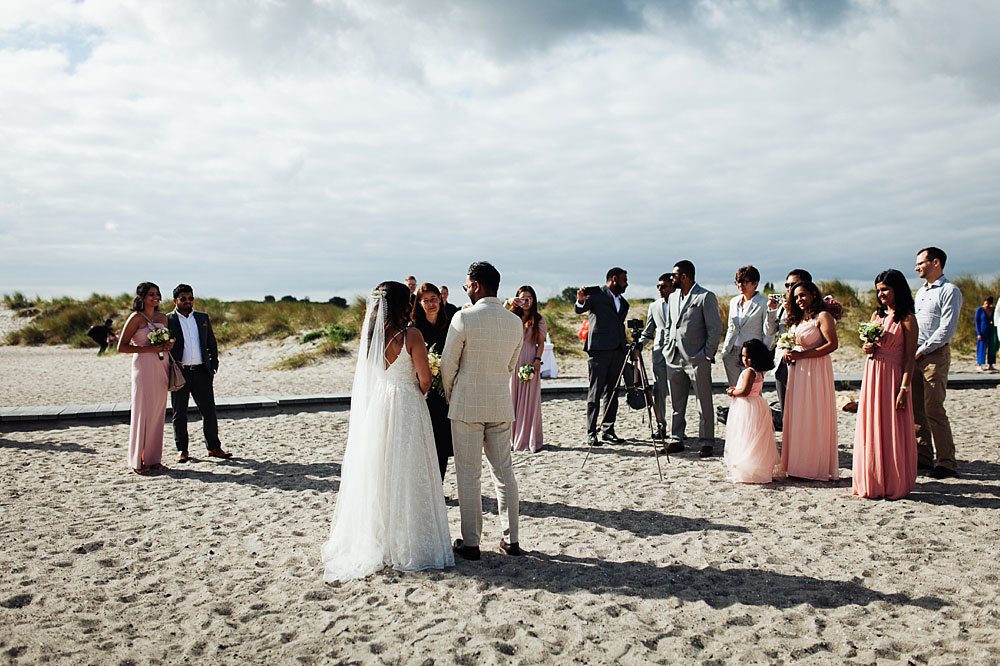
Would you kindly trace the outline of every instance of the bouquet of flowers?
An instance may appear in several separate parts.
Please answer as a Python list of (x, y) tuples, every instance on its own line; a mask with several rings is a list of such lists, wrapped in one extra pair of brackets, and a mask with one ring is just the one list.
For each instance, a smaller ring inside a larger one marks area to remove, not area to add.
[[(155, 346), (167, 343), (171, 338), (169, 330), (165, 328), (153, 328), (148, 335), (148, 339), (151, 346)], [(157, 354), (162, 361), (163, 358), (162, 353)]]
[(831, 295), (824, 296), (824, 302), (826, 309), (837, 322), (842, 318), (844, 311), (843, 306)]
[(780, 335), (777, 339), (776, 344), (777, 348), (784, 351), (792, 351), (796, 344), (796, 337), (794, 331), (788, 330)]
[(529, 364), (526, 364), (519, 367), (517, 371), (517, 375), (521, 383), (526, 383), (530, 381), (534, 377), (535, 371), (533, 365)]
[(440, 368), (441, 360), (440, 354), (433, 351), (428, 351), (428, 363), (432, 377), (431, 389), (436, 391), (441, 397), (445, 396), (443, 385), (443, 381)]
[(884, 332), (883, 325), (879, 322), (860, 322), (857, 328), (859, 336), (863, 343), (877, 344)]

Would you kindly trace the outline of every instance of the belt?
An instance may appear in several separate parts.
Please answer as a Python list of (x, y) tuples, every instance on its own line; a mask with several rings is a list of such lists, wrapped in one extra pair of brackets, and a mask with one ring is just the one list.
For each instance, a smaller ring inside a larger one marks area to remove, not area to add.
[(200, 368), (204, 366), (204, 364), (197, 364), (193, 365), (181, 365), (182, 370), (191, 370), (196, 368)]

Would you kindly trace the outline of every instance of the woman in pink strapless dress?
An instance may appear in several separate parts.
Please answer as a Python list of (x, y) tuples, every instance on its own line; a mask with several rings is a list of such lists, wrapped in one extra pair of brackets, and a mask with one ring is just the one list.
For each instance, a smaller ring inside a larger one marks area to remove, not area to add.
[(151, 345), (148, 336), (153, 329), (167, 329), (167, 317), (158, 311), (161, 296), (158, 286), (150, 282), (143, 282), (138, 285), (133, 303), (133, 312), (126, 322), (117, 348), (119, 352), (134, 354), (131, 375), (131, 411), (127, 462), (130, 468), (138, 474), (148, 474), (151, 470), (166, 469), (161, 463), (166, 403), (168, 394), (167, 359), (166, 353), (173, 347), (173, 341), (158, 345)]
[(912, 491), (917, 475), (917, 453), (910, 385), (917, 345), (918, 326), (914, 314), (914, 301), (905, 278), (900, 271), (889, 269), (875, 278), (876, 293), (881, 305), (872, 316), (872, 322), (882, 322), (883, 335), (875, 344), (865, 343), (864, 352), (869, 354), (862, 383), (855, 435), (852, 492), (860, 497), (898, 499)]
[(789, 476), (822, 481), (837, 480), (839, 476), (836, 412), (833, 371), (830, 354), (839, 347), (834, 317), (828, 312), (816, 285), (806, 280), (793, 286), (791, 300), (786, 303), (789, 327), (796, 335), (796, 347), (784, 354), (784, 361), (789, 364), (784, 411), (781, 458), (783, 471)]

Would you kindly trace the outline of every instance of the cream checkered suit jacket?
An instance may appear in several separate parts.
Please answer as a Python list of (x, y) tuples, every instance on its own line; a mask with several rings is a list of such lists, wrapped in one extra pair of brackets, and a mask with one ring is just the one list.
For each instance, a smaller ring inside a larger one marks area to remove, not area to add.
[(442, 378), (446, 397), (449, 402), (449, 419), (472, 423), (513, 422), (514, 414), (510, 389), (510, 381), (523, 341), (523, 326), (520, 318), (505, 309), (497, 297), (484, 297), (472, 306), (458, 312), (453, 316), (441, 360)]

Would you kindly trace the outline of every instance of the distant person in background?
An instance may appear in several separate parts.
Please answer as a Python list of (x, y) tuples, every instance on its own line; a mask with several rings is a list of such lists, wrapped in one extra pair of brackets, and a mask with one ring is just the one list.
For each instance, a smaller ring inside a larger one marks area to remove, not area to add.
[(861, 497), (898, 499), (912, 492), (917, 476), (917, 456), (911, 388), (918, 334), (913, 298), (904, 275), (898, 270), (889, 269), (879, 274), (874, 280), (879, 307), (872, 315), (871, 321), (882, 325), (882, 337), (874, 344), (866, 342), (862, 350), (868, 355), (863, 376), (855, 433), (852, 484), (853, 493)]
[[(415, 327), (421, 332), (428, 352), (442, 354), (447, 338), (451, 317), (442, 306), (442, 300), (440, 292), (436, 286), (430, 283), (423, 283), (417, 290), (411, 316)], [(448, 466), (448, 460), (453, 454), (451, 424), (448, 418), (448, 405), (443, 394), (434, 387), (432, 381), (432, 388), (427, 391), (425, 398), (433, 430), (436, 451), (442, 483)]]
[(112, 319), (105, 320), (104, 325), (95, 325), (88, 330), (87, 335), (101, 346), (97, 354), (102, 355), (110, 344), (117, 344), (118, 339), (112, 327)]
[[(540, 385), (541, 358), (544, 351), (547, 329), (546, 319), (538, 312), (537, 298), (534, 289), (527, 284), (518, 288), (516, 297), (509, 302), (508, 308), (521, 319), (523, 327), (523, 339), (520, 353), (510, 380), (510, 387), (514, 410), (514, 418), (511, 428), (511, 450), (538, 452), (543, 446), (542, 415)], [(529, 381), (522, 381), (519, 376), (519, 368), (530, 364), (534, 372)]]
[[(787, 331), (787, 311), (784, 305), (791, 300), (791, 289), (798, 282), (812, 282), (812, 277), (809, 271), (799, 268), (791, 271), (787, 274), (784, 284), (786, 292), (784, 299), (778, 294), (771, 294), (768, 299), (768, 308), (767, 317), (764, 324), (764, 335), (773, 340)], [(784, 409), (785, 392), (788, 375), (788, 366), (783, 359), (783, 353), (778, 361), (774, 374), (777, 393), (782, 414)]]
[(977, 370), (982, 371), (995, 371), (995, 367), (997, 347), (997, 335), (994, 323), (994, 300), (993, 296), (987, 296), (982, 305), (975, 312), (975, 326), (977, 337)]
[(915, 355), (916, 364), (912, 392), (918, 455), (918, 468), (929, 470), (931, 476), (940, 479), (958, 475), (954, 443), (949, 419), (944, 408), (947, 379), (950, 366), (950, 342), (957, 329), (962, 302), (962, 294), (958, 288), (944, 277), (943, 272), (947, 257), (944, 251), (935, 247), (927, 247), (917, 253), (915, 270), (926, 283), (918, 290), (915, 300), (916, 317), (919, 329), (918, 345)]
[(761, 340), (770, 348), (770, 340), (765, 338), (764, 325), (767, 313), (767, 300), (757, 289), (760, 279), (759, 271), (751, 264), (738, 269), (735, 276), (735, 284), (741, 294), (731, 299), (729, 306), (727, 330), (722, 349), (722, 359), (729, 385), (734, 386), (745, 369), (741, 358), (743, 344), (749, 340)]
[(650, 304), (647, 311), (646, 324), (639, 341), (640, 349), (649, 340), (654, 341), (651, 351), (653, 372), (655, 384), (653, 396), (654, 415), (657, 422), (657, 438), (662, 440), (666, 438), (666, 402), (668, 394), (667, 366), (663, 354), (663, 349), (666, 345), (667, 333), (667, 299), (674, 289), (671, 273), (664, 273), (658, 279), (656, 287), (659, 297)]
[(210, 457), (229, 458), (232, 454), (223, 450), (219, 437), (213, 383), (219, 364), (218, 348), (209, 317), (206, 313), (194, 311), (193, 287), (180, 283), (173, 291), (174, 310), (167, 317), (168, 326), (175, 344), (171, 354), (181, 366), (185, 382), (184, 386), (171, 393), (171, 404), (173, 409), (172, 422), (175, 443), (178, 453), (177, 462), (184, 463), (189, 461), (188, 444), (187, 417), (189, 397), (193, 397), (201, 415), (207, 452)]
[(460, 309), (458, 307), (448, 302), (449, 292), (447, 285), (441, 285), (440, 292), (443, 309), (449, 318)]
[(417, 283), (416, 278), (412, 275), (408, 275), (405, 280), (405, 283), (410, 293), (410, 301), (409, 305), (411, 310), (415, 304), (415, 294), (417, 287)]
[(137, 474), (145, 475), (153, 470), (166, 469), (161, 463), (162, 457), (163, 433), (168, 389), (167, 360), (164, 354), (172, 349), (174, 340), (154, 345), (149, 342), (149, 335), (154, 329), (167, 329), (167, 317), (159, 311), (161, 295), (157, 285), (150, 282), (142, 282), (137, 286), (131, 314), (126, 321), (117, 348), (118, 352), (133, 354), (131, 377), (131, 402), (129, 436), (127, 460), (130, 468)]

